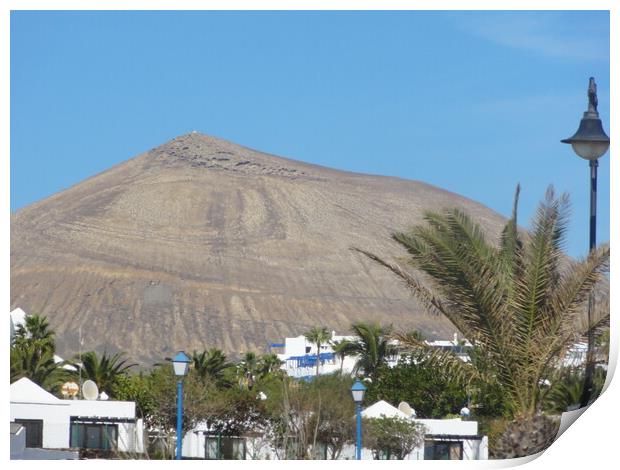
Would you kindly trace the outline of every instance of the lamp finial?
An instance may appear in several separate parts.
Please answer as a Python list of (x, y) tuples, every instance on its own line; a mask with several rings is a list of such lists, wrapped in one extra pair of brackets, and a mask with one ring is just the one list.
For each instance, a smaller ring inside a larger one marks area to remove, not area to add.
[(597, 95), (597, 88), (594, 77), (590, 77), (589, 81), (588, 94), (589, 103), (588, 110), (589, 113), (597, 113), (598, 100)]

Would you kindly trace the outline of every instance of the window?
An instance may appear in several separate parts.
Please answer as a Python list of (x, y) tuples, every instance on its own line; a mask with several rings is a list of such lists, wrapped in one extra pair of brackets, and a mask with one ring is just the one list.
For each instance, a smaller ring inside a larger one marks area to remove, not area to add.
[(237, 437), (207, 436), (205, 442), (205, 458), (209, 460), (245, 460), (246, 456), (246, 439)]
[(71, 433), (70, 446), (76, 448), (95, 449), (108, 450), (116, 448), (117, 444), (118, 430), (118, 426), (114, 424), (101, 424), (79, 423), (71, 423)]
[(463, 446), (462, 442), (434, 441), (425, 441), (424, 454), (424, 460), (462, 460), (463, 456)]
[(33, 448), (42, 448), (43, 420), (17, 419), (16, 418), (15, 423), (21, 424), (25, 429), (26, 435), (26, 447)]

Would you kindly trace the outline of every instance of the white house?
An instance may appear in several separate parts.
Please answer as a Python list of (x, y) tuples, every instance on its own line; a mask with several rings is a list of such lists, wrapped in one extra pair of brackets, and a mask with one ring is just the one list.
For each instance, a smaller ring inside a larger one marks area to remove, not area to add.
[(140, 453), (144, 452), (143, 426), (141, 419), (136, 419), (134, 402), (89, 400), (61, 400), (26, 378), (22, 378), (10, 385), (10, 422), (23, 425), (25, 432), (26, 448), (60, 449), (72, 449), (81, 448), (111, 450)]
[(26, 427), (18, 423), (10, 422), (10, 460), (77, 460), (79, 457), (79, 452), (76, 450), (65, 450), (47, 449), (26, 447)]
[[(380, 401), (361, 411), (364, 418), (396, 417), (407, 420), (412, 420), (425, 426), (425, 435), (424, 444), (406, 457), (407, 460), (427, 460), (431, 459), (470, 460), (488, 459), (488, 437), (478, 435), (478, 423), (474, 421), (466, 421), (459, 419), (416, 419), (384, 401)], [(183, 458), (236, 460), (253, 459), (263, 459), (278, 460), (277, 455), (260, 433), (251, 433), (237, 437), (228, 437), (213, 435), (205, 425), (200, 425), (184, 435), (182, 447)], [(355, 445), (347, 445), (342, 452), (339, 459), (355, 459)], [(363, 448), (362, 459), (373, 459), (372, 450)]]
[[(291, 377), (302, 378), (309, 378), (316, 375), (317, 345), (307, 341), (303, 334), (297, 337), (285, 338), (285, 343), (272, 343), (269, 347), (282, 350), (277, 356), (283, 363), (282, 369)], [(345, 340), (353, 341), (358, 339), (354, 336), (346, 336), (338, 335), (332, 330), (330, 342), (322, 345), (319, 354), (319, 374), (329, 374), (340, 370), (344, 373), (351, 373), (358, 358), (350, 356), (342, 359), (334, 354), (332, 344)], [(468, 341), (459, 341), (456, 332), (452, 340), (426, 341), (430, 346), (441, 349), (449, 349), (453, 351), (464, 361), (469, 361), (468, 350), (472, 347)], [(388, 366), (392, 367), (397, 364), (399, 356), (388, 358)], [(397, 345), (397, 341), (392, 342)]]
[[(282, 368), (289, 376), (299, 378), (310, 378), (316, 374), (316, 365), (317, 355), (316, 344), (308, 342), (304, 335), (291, 338), (285, 338), (285, 343), (272, 343), (269, 349), (278, 349), (282, 351), (276, 355), (284, 362)], [(334, 354), (332, 344), (344, 340), (355, 340), (356, 336), (341, 336), (332, 331), (330, 342), (321, 346), (319, 353), (319, 359), (320, 363), (319, 374), (329, 374), (341, 370), (345, 373), (351, 373), (358, 358), (350, 356), (342, 360)], [(459, 340), (456, 332), (452, 340), (443, 340), (425, 341), (428, 345), (434, 348), (453, 351), (464, 363), (470, 361), (469, 354), (473, 344), (466, 340)], [(584, 363), (587, 351), (587, 343), (575, 343), (567, 351), (560, 364), (563, 367), (577, 367)], [(392, 367), (398, 363), (398, 356), (388, 359), (388, 365)], [(395, 340), (393, 344), (398, 344)]]
[[(424, 426), (425, 432), (424, 445), (416, 449), (405, 458), (407, 460), (488, 460), (488, 437), (478, 435), (478, 422), (459, 419), (417, 419), (386, 402), (381, 400), (362, 411), (362, 418), (396, 417), (407, 420), (411, 420)], [(372, 452), (368, 449), (362, 449), (362, 459), (372, 459)], [(352, 445), (347, 454), (353, 455), (354, 449)]]
[[(283, 353), (277, 354), (278, 358), (284, 362), (282, 369), (286, 371), (287, 375), (298, 378), (310, 377), (316, 375), (317, 345), (306, 340), (305, 336), (301, 335), (300, 336), (291, 338), (285, 338), (285, 343), (277, 345), (272, 344), (271, 346), (278, 346), (284, 349)], [(319, 370), (319, 374), (328, 374), (341, 370), (346, 373), (350, 373), (355, 365), (355, 359), (351, 357), (344, 358), (343, 363), (334, 353), (331, 344), (327, 343), (322, 345), (319, 354), (320, 365)], [(336, 342), (344, 340), (342, 339), (353, 340), (354, 336), (339, 336), (332, 332), (330, 342)]]

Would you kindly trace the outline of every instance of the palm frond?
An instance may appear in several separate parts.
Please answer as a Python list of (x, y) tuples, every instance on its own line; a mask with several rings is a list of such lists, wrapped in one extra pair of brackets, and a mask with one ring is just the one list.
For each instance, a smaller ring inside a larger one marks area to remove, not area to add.
[(412, 354), (413, 357), (419, 360), (424, 360), (430, 367), (434, 367), (439, 374), (455, 381), (465, 387), (482, 380), (490, 381), (494, 380), (493, 377), (482, 374), (481, 371), (475, 368), (469, 363), (465, 362), (450, 350), (444, 350), (429, 346), (426, 342), (420, 340), (414, 336), (406, 333), (395, 332), (392, 337), (399, 342), (400, 347)]

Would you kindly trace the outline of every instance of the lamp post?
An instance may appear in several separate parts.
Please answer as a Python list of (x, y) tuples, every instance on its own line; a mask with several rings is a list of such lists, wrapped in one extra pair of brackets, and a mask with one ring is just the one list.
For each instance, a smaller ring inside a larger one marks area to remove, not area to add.
[(356, 405), (356, 460), (361, 460), (362, 439), (361, 438), (362, 431), (361, 418), (361, 406), (366, 388), (361, 382), (360, 382), (358, 378), (351, 388), (352, 397)]
[[(588, 110), (584, 113), (577, 132), (571, 137), (560, 142), (570, 144), (577, 155), (589, 161), (590, 171), (590, 202), (589, 235), (589, 250), (592, 251), (596, 245), (596, 203), (598, 158), (604, 155), (610, 144), (610, 140), (603, 129), (597, 108), (598, 104), (597, 89), (594, 77), (590, 77), (588, 91)], [(594, 336), (590, 328), (592, 321), (592, 311), (594, 307), (594, 294), (591, 293), (588, 300), (588, 343), (583, 391), (580, 400), (580, 408), (588, 405), (592, 392), (593, 386), (594, 364), (593, 356)]]
[(177, 436), (176, 449), (176, 453), (175, 460), (181, 460), (182, 456), (182, 430), (183, 408), (183, 377), (186, 376), (189, 368), (190, 358), (183, 351), (179, 351), (172, 361), (173, 363), (174, 372), (178, 379), (177, 382), (177, 427), (176, 432)]

